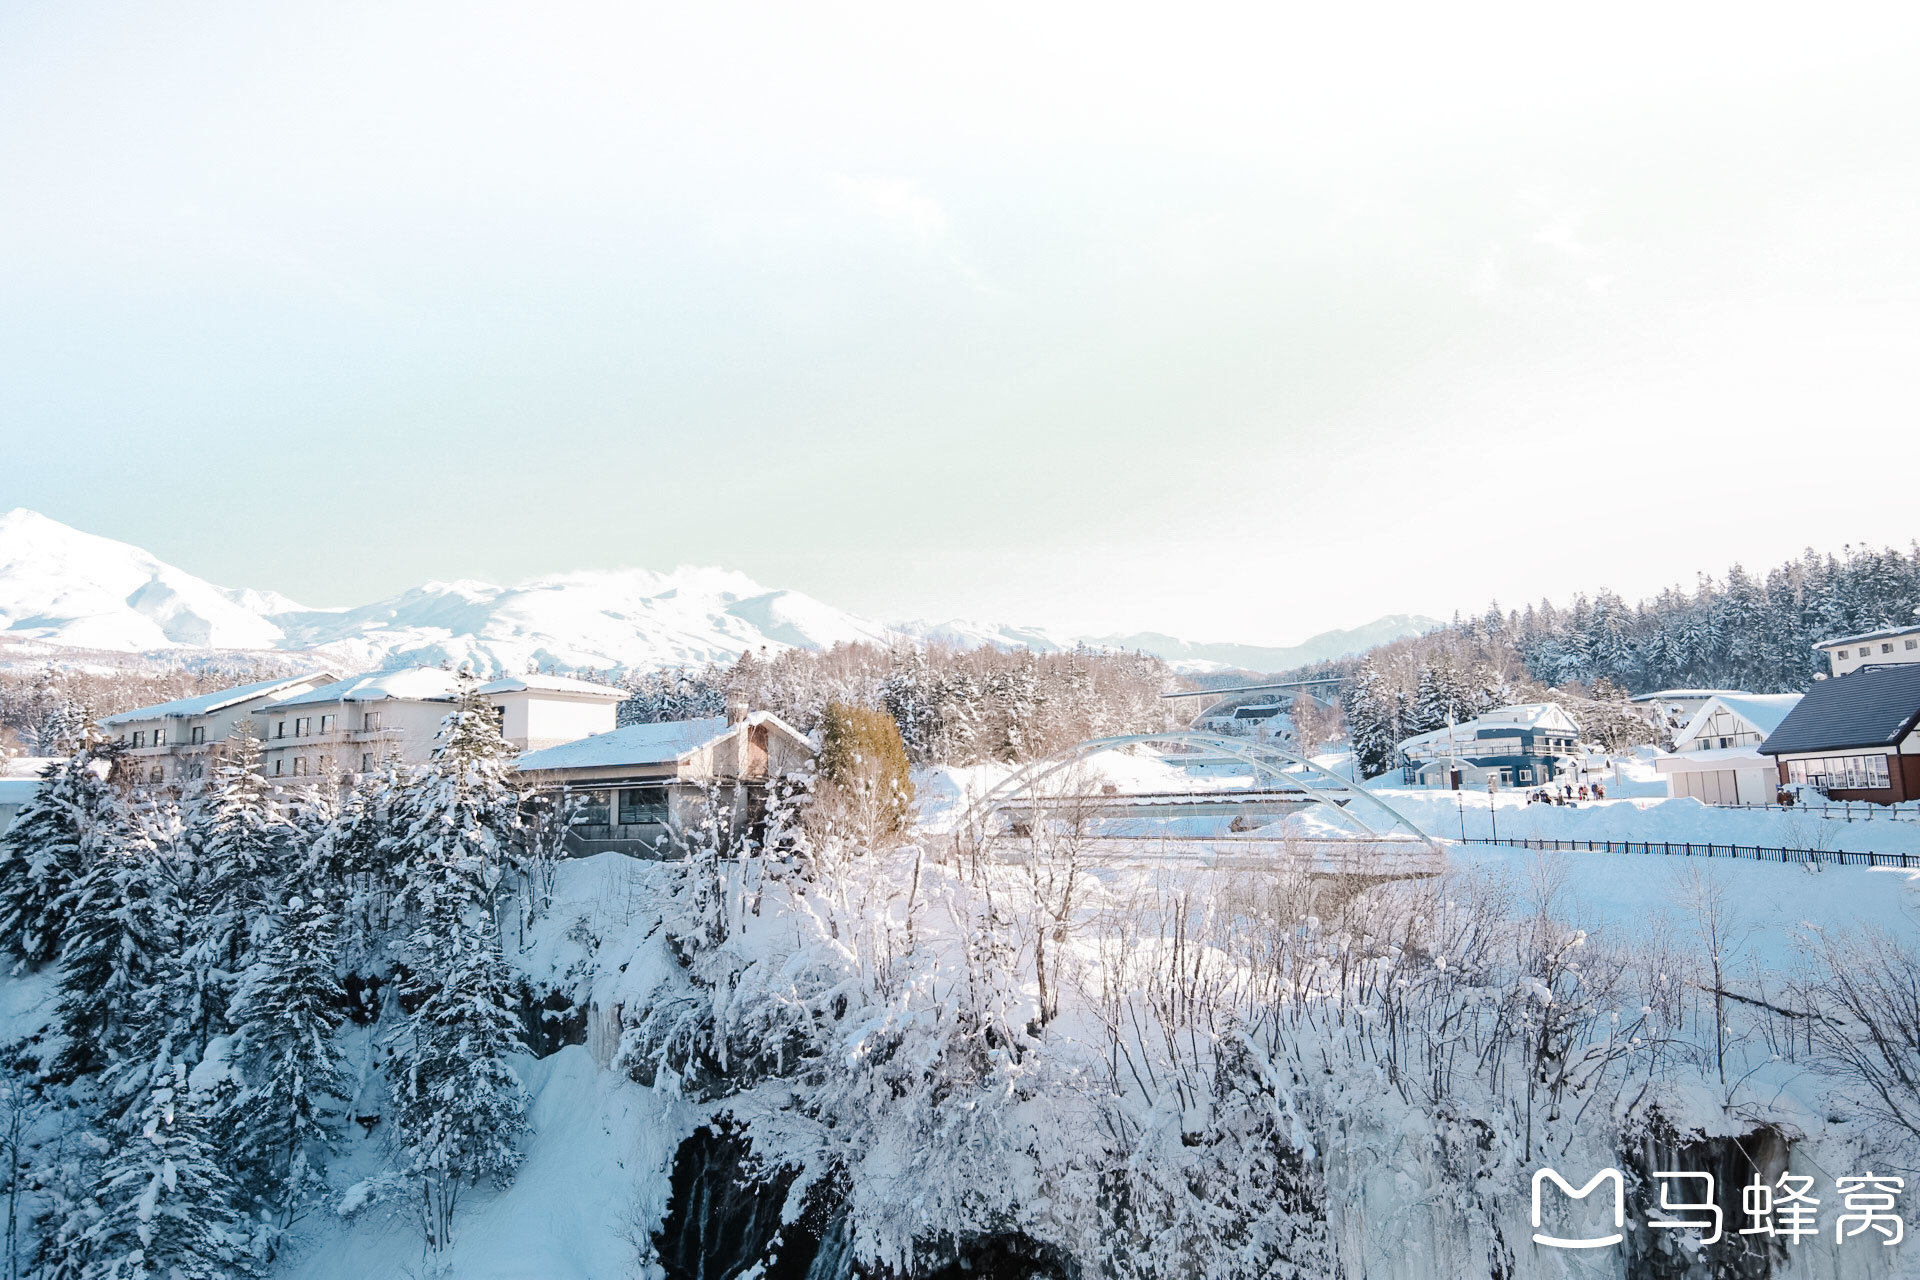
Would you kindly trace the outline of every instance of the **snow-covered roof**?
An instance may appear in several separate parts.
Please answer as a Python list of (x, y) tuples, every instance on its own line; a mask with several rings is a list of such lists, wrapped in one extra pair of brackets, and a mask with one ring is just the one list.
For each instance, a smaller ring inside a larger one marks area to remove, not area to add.
[(500, 678), (481, 686), (478, 691), (482, 695), (513, 692), (549, 692), (600, 697), (610, 701), (623, 701), (629, 696), (627, 691), (616, 687), (563, 676), (547, 674), (528, 674)]
[(1739, 693), (1742, 691), (1718, 689), (1667, 689), (1636, 696), (1629, 700), (1634, 703), (1644, 703), (1660, 701), (1685, 701)]
[(1905, 627), (1889, 628), (1835, 638), (1820, 642), (1813, 646), (1818, 651), (1824, 651), (1830, 648), (1860, 642), (1881, 640), (1920, 634), (1920, 626), (1910, 625)]
[(730, 730), (725, 716), (626, 726), (559, 745), (524, 753), (515, 764), (521, 773), (565, 769), (662, 764), (672, 762), (726, 734)]
[(358, 702), (390, 700), (454, 701), (459, 695), (458, 677), (455, 672), (436, 667), (417, 666), (406, 668), (361, 674), (332, 682), (269, 704), (269, 709), (343, 701)]
[(1717, 709), (1724, 707), (1749, 725), (1764, 738), (1774, 731), (1804, 696), (1798, 693), (1771, 694), (1729, 693), (1715, 696), (1697, 710), (1687, 724), (1675, 737), (1676, 745), (1691, 740), (1703, 731)]
[(1578, 734), (1577, 726), (1563, 708), (1554, 703), (1519, 704), (1493, 709), (1472, 720), (1410, 737), (1399, 744), (1399, 750), (1420, 749), (1430, 746), (1470, 748), (1482, 730), (1494, 731), (1534, 729), (1551, 729), (1571, 735)]
[(320, 672), (257, 682), (135, 709), (104, 718), (99, 723), (105, 726), (166, 717), (191, 717), (209, 714), (262, 695), (270, 695), (278, 691), (316, 679), (325, 679), (330, 673)]

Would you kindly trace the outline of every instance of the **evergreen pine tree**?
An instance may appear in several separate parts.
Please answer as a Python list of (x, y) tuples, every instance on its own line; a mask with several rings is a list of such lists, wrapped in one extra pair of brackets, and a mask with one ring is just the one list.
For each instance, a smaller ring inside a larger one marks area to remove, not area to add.
[(94, 1192), (101, 1216), (87, 1229), (84, 1280), (226, 1280), (258, 1274), (246, 1252), (248, 1233), (233, 1206), (234, 1186), (212, 1156), (204, 1118), (189, 1102), (185, 1065), (172, 1060), (164, 1040), (135, 1130), (106, 1160)]
[(511, 748), (502, 735), (495, 707), (477, 693), (477, 683), (466, 677), (458, 705), (443, 724), (441, 740), (430, 763), (407, 780), (391, 814), (401, 829), (388, 847), (400, 882), (400, 904), (407, 909), (432, 918), (450, 918), (471, 905), (481, 906), (491, 915), (494, 899), (512, 855), (517, 820), (517, 796), (509, 781)]
[(102, 775), (110, 769), (116, 752), (97, 740), (45, 768), (35, 793), (0, 840), (0, 944), (30, 964), (43, 964), (59, 954), (65, 915), (54, 907), (91, 865), (102, 842), (108, 839), (122, 808), (114, 788)]
[[(196, 856), (197, 874), (192, 893), (193, 933), (175, 977), (184, 987), (172, 1000), (185, 1025), (183, 1032), (197, 1044), (230, 1028), (227, 1008), (234, 987), (251, 957), (254, 927), (268, 919), (274, 888), (288, 858), (291, 828), (276, 810), (271, 787), (260, 771), (261, 745), (245, 719), (223, 745), (188, 814), (187, 839)], [(183, 1041), (175, 1048), (190, 1051)]]
[(171, 1020), (165, 994), (184, 929), (176, 881), (149, 836), (123, 811), (121, 830), (54, 907), (66, 920), (56, 1021), (64, 1036), (54, 1067), (66, 1077), (122, 1065), (142, 1034), (168, 1034)]
[(422, 1223), (429, 1249), (444, 1250), (450, 1243), (453, 1217), (461, 1189), (487, 1180), (504, 1186), (520, 1161), (516, 1143), (527, 1130), (524, 1092), (508, 1059), (523, 1049), (521, 1024), (514, 1011), (513, 976), (499, 951), (496, 929), (475, 910), (422, 922), (413, 939), (413, 951), (422, 962), (412, 981), (410, 994), (419, 1001), (398, 1067), (395, 1085), (395, 1113), (406, 1170), (421, 1181)]
[(324, 1187), (322, 1172), (332, 1136), (326, 1105), (347, 1095), (349, 1084), (333, 1042), (345, 997), (335, 976), (338, 953), (335, 915), (322, 904), (293, 899), (235, 992), (231, 1013), (236, 1028), (234, 1052), (246, 1084), (232, 1112), (230, 1161), (273, 1209), (283, 1230)]

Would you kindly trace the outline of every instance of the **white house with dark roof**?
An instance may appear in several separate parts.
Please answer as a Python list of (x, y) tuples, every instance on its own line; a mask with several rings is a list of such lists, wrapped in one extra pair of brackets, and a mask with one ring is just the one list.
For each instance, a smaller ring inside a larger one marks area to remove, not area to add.
[(1770, 804), (1778, 797), (1778, 771), (1773, 761), (1759, 752), (1760, 745), (1779, 727), (1803, 696), (1795, 693), (1765, 695), (1727, 692), (1711, 696), (1676, 734), (1673, 752), (1656, 758), (1655, 767), (1668, 780), (1670, 795), (1690, 796), (1712, 804)]
[(553, 793), (570, 808), (568, 844), (576, 854), (615, 850), (632, 853), (662, 852), (679, 836), (697, 826), (715, 792), (725, 796), (734, 822), (753, 826), (761, 819), (768, 783), (801, 766), (816, 753), (809, 739), (773, 714), (732, 708), (727, 716), (626, 726), (520, 756), (515, 770), (531, 787)]
[(1920, 625), (1880, 630), (1831, 639), (1813, 647), (1828, 656), (1832, 676), (1844, 676), (1868, 666), (1891, 665), (1920, 662)]
[[(420, 762), (430, 758), (441, 726), (460, 695), (459, 673), (436, 667), (420, 666), (361, 674), (313, 687), (266, 703), (253, 718), (265, 749), (262, 768), (270, 779), (285, 780), (367, 772), (386, 760)], [(616, 705), (628, 695), (618, 688), (560, 676), (528, 675), (498, 679), (477, 688), (500, 712), (503, 736), (518, 750), (564, 742), (614, 728)]]
[(99, 725), (108, 736), (124, 744), (129, 777), (141, 785), (163, 785), (190, 781), (204, 774), (206, 753), (232, 733), (240, 721), (254, 717), (261, 709), (278, 699), (304, 694), (335, 679), (329, 672), (318, 672), (266, 680), (126, 711), (100, 720)]

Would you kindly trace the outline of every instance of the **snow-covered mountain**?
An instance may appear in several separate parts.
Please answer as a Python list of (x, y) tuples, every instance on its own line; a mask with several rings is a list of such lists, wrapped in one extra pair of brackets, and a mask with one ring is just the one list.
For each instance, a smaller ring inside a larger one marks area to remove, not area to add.
[(1329, 632), (1288, 648), (1195, 643), (1160, 634), (1079, 638), (1043, 629), (967, 620), (888, 625), (848, 613), (801, 593), (765, 587), (740, 573), (716, 568), (681, 568), (668, 573), (631, 569), (555, 574), (510, 587), (475, 581), (430, 582), (364, 606), (328, 609), (308, 608), (272, 591), (220, 588), (129, 544), (82, 532), (30, 510), (0, 514), (0, 640), (125, 653), (165, 650), (274, 650), (306, 654), (341, 670), (445, 661), (495, 673), (524, 671), (531, 664), (565, 670), (639, 668), (730, 660), (744, 652), (860, 641), (934, 640), (970, 648), (983, 644), (1051, 652), (1084, 645), (1151, 652), (1191, 673), (1234, 667), (1271, 672), (1355, 651), (1439, 625), (1432, 620), (1395, 615), (1354, 630)]
[(667, 574), (638, 569), (554, 575), (509, 588), (475, 581), (432, 582), (362, 607), (310, 609), (274, 592), (220, 588), (124, 543), (82, 532), (23, 508), (0, 516), (0, 636), (57, 645), (124, 652), (188, 648), (301, 650), (345, 670), (406, 663), (470, 662), (483, 671), (522, 671), (531, 663), (563, 669), (642, 667), (729, 660), (746, 651), (895, 638), (890, 629), (793, 591), (770, 589), (737, 572), (686, 567)]
[(67, 646), (126, 651), (175, 647), (270, 648), (279, 646), (284, 634), (269, 617), (273, 606), (292, 603), (270, 593), (227, 591), (172, 566), (131, 545), (82, 532), (29, 510), (17, 509), (0, 516), (0, 631)]
[(1026, 628), (962, 619), (934, 622), (921, 620), (900, 624), (899, 630), (915, 638), (968, 647), (989, 644), (1005, 649), (1030, 648), (1043, 652), (1066, 650), (1079, 644), (1094, 648), (1146, 652), (1167, 660), (1175, 669), (1190, 675), (1232, 669), (1277, 673), (1312, 663), (1362, 652), (1375, 646), (1438, 628), (1442, 623), (1424, 616), (1395, 614), (1380, 618), (1359, 628), (1322, 632), (1294, 646), (1261, 646), (1231, 643), (1198, 643), (1159, 633), (1094, 636), (1067, 636), (1041, 628)]
[(1086, 644), (1152, 653), (1185, 670), (1233, 668), (1270, 673), (1290, 670), (1304, 665), (1363, 652), (1378, 645), (1437, 629), (1444, 624), (1425, 616), (1396, 614), (1385, 616), (1357, 628), (1322, 632), (1292, 646), (1260, 646), (1231, 643), (1197, 643), (1158, 633), (1141, 633), (1088, 638)]

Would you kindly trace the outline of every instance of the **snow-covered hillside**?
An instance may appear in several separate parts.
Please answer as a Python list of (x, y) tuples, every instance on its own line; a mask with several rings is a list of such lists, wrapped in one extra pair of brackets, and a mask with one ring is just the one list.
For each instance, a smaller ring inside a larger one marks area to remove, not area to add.
[(68, 646), (125, 651), (173, 647), (272, 648), (280, 644), (284, 636), (269, 616), (272, 609), (292, 604), (268, 593), (226, 591), (161, 561), (137, 547), (79, 531), (31, 511), (17, 508), (0, 516), (0, 631)]
[(638, 568), (554, 574), (509, 587), (471, 580), (431, 582), (358, 607), (309, 608), (273, 591), (218, 587), (129, 544), (82, 532), (28, 509), (0, 514), (0, 641), (117, 653), (218, 649), (294, 651), (344, 669), (449, 662), (493, 673), (524, 670), (531, 664), (571, 671), (647, 668), (729, 661), (748, 651), (830, 647), (837, 642), (917, 640), (1055, 653), (1080, 645), (1150, 652), (1191, 673), (1237, 666), (1270, 671), (1347, 653), (1437, 625), (1420, 618), (1388, 617), (1351, 631), (1327, 632), (1291, 648), (1197, 644), (1162, 635), (1073, 637), (1038, 628), (963, 620), (889, 625), (852, 614), (795, 591), (769, 588), (738, 572), (700, 566), (661, 572)]
[(563, 669), (642, 667), (723, 661), (760, 648), (823, 647), (845, 641), (891, 639), (892, 630), (796, 592), (768, 588), (741, 574), (713, 568), (682, 568), (667, 574), (640, 569), (560, 574), (509, 587), (474, 581), (433, 582), (360, 607), (311, 609), (270, 591), (218, 588), (131, 545), (85, 533), (23, 508), (0, 517), (0, 633), (14, 639), (119, 652), (190, 648), (303, 650), (328, 663), (354, 669), (408, 663), (467, 662), (484, 671), (521, 671), (531, 662)]

